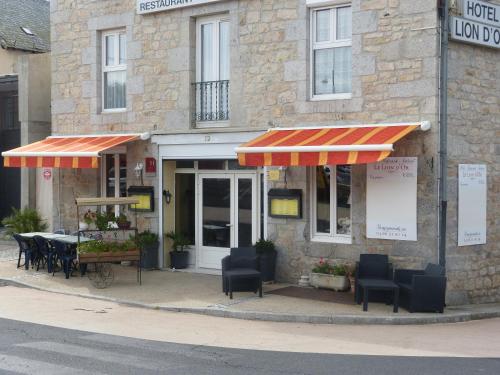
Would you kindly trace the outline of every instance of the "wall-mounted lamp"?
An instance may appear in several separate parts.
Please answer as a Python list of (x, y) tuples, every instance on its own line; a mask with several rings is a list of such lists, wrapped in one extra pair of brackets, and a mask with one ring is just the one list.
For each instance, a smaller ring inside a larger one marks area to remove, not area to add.
[(139, 161), (136, 165), (136, 166), (134, 169), (136, 177), (141, 180), (141, 184), (143, 185), (143, 172), (144, 164), (140, 162)]
[(163, 190), (163, 194), (165, 199), (165, 202), (168, 204), (170, 204), (172, 196), (172, 195), (169, 190)]

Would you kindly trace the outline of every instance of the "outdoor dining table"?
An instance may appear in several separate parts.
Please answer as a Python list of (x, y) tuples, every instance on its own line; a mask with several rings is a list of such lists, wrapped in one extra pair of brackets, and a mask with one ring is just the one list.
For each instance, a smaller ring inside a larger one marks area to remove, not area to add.
[(78, 244), (78, 241), (83, 242), (93, 241), (93, 239), (87, 237), (81, 236), (79, 240), (77, 236), (71, 235), (57, 234), (45, 232), (30, 232), (26, 233), (19, 233), (20, 236), (27, 239), (31, 239), (35, 236), (40, 236), (48, 240), (56, 240), (72, 245)]

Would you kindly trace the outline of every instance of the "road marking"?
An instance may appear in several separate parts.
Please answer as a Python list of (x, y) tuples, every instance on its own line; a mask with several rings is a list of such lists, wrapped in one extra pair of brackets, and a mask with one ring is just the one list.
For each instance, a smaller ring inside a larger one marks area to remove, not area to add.
[(13, 372), (30, 375), (34, 374), (41, 375), (64, 375), (68, 374), (77, 375), (87, 375), (91, 374), (100, 375), (105, 375), (102, 373), (98, 373), (94, 371), (90, 372), (74, 368), (67, 367), (60, 365), (56, 365), (44, 362), (10, 355), (0, 354), (0, 370)]
[(18, 344), (15, 346), (50, 352), (60, 354), (91, 359), (94, 361), (99, 361), (112, 363), (127, 367), (140, 368), (150, 370), (158, 371), (158, 369), (166, 370), (167, 367), (171, 369), (175, 368), (177, 369), (186, 366), (172, 366), (163, 361), (157, 361), (153, 359), (136, 356), (117, 353), (100, 349), (94, 349), (82, 346), (69, 344), (64, 344), (46, 341), (47, 342), (34, 342)]

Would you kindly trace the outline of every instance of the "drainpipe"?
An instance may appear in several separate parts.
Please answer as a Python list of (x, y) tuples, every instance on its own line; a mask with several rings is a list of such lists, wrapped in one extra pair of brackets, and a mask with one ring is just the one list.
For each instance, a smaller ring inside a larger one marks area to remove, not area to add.
[(441, 20), (440, 53), (440, 96), (439, 100), (440, 104), (439, 113), (439, 160), (440, 164), (439, 171), (439, 215), (438, 238), (438, 261), (441, 266), (446, 267), (446, 240), (447, 218), (447, 120), (447, 105), (448, 99), (447, 95), (448, 81), (448, 45), (449, 23), (449, 0), (440, 0), (439, 5), (439, 15)]

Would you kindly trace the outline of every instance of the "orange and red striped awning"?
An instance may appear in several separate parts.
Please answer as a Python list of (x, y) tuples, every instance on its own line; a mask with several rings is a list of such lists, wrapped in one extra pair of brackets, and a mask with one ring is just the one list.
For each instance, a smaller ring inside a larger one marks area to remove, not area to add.
[(149, 134), (145, 133), (143, 134), (92, 135), (64, 136), (51, 136), (43, 140), (11, 150), (3, 152), (4, 162), (4, 167), (31, 167), (68, 168), (98, 168), (98, 159), (103, 151), (113, 148), (127, 142), (148, 138)]
[(393, 150), (393, 144), (415, 129), (429, 130), (430, 122), (420, 122), (418, 123), (371, 125), (361, 125), (339, 126), (307, 128), (276, 128), (270, 129), (264, 134), (236, 148), (240, 165), (245, 166), (305, 166), (347, 164), (362, 164), (380, 161), (388, 157)]

